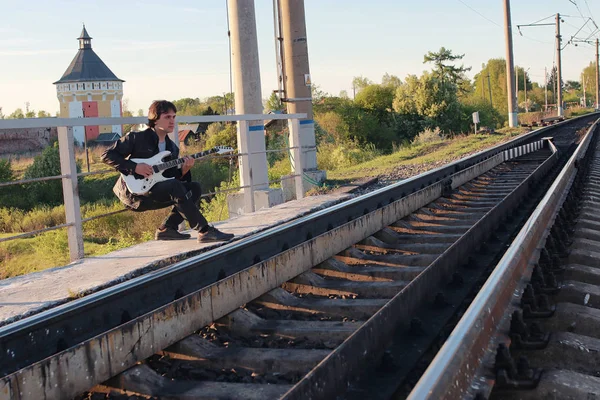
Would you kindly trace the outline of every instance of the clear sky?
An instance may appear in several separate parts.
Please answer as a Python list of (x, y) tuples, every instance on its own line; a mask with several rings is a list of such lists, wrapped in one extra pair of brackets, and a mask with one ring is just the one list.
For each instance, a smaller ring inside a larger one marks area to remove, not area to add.
[[(0, 0), (2, 19), (0, 26), (0, 105), (6, 115), (29, 102), (31, 109), (55, 113), (59, 107), (54, 82), (60, 78), (77, 52), (77, 38), (84, 22), (92, 40), (94, 50), (119, 78), (124, 79), (124, 98), (134, 113), (140, 108), (145, 111), (152, 100), (162, 98), (173, 100), (185, 97), (202, 98), (229, 92), (229, 56), (227, 32), (226, 0), (180, 0), (169, 2), (162, 0), (106, 0), (99, 2), (80, 0)], [(337, 95), (343, 89), (351, 95), (351, 78), (362, 75), (378, 83), (386, 72), (404, 79), (409, 74), (420, 74), (431, 67), (422, 63), (424, 54), (443, 46), (458, 54), (465, 54), (463, 64), (474, 68), (468, 73), (471, 77), (481, 69), (481, 64), (492, 58), (505, 58), (503, 0), (305, 0), (308, 46), (312, 81), (325, 91)], [(600, 23), (600, 3), (596, 0), (512, 0), (512, 12), (515, 64), (529, 69), (531, 81), (544, 82), (544, 67), (551, 68), (555, 59), (554, 25), (522, 28), (523, 37), (518, 34), (516, 24), (528, 24), (550, 17), (542, 22), (553, 23), (556, 12), (565, 16), (561, 28), (564, 46), (590, 16)], [(272, 0), (256, 0), (256, 9), (263, 99), (276, 87)], [(563, 54), (563, 80), (578, 80), (582, 70), (595, 56), (595, 45), (566, 45)], [(576, 35), (582, 39), (590, 36), (595, 28), (590, 22)]]

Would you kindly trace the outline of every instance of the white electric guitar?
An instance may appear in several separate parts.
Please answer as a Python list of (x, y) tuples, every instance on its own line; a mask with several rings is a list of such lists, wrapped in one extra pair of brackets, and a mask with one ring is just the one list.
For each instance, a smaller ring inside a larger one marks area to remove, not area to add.
[[(150, 165), (153, 170), (152, 176), (144, 177), (138, 174), (121, 175), (127, 187), (131, 193), (139, 195), (147, 193), (155, 184), (172, 178), (163, 176), (163, 171), (173, 167), (182, 165), (186, 160), (182, 158), (164, 162), (163, 159), (172, 153), (168, 151), (163, 151), (150, 158), (146, 159), (135, 158), (130, 160), (136, 163), (144, 163)], [(187, 156), (196, 159), (213, 154), (223, 154), (232, 153), (235, 149), (225, 146), (217, 146), (211, 149)]]

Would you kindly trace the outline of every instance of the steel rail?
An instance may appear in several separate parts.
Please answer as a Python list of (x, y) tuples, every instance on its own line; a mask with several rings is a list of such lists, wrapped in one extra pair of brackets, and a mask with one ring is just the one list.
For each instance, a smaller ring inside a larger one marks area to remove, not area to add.
[[(548, 159), (535, 169), (532, 174), (487, 213), (441, 255), (365, 323), (281, 398), (287, 400), (299, 400), (308, 398), (321, 399), (332, 398), (344, 391), (369, 362), (375, 366), (396, 330), (407, 330), (419, 307), (423, 304), (444, 284), (451, 281), (451, 276), (478, 245), (486, 240), (517, 206), (526, 195), (532, 183), (542, 178), (557, 161), (558, 157), (556, 148), (548, 141), (553, 153)], [(453, 188), (461, 185), (452, 183)]]
[(471, 386), (491, 341), (496, 334), (498, 328), (508, 317), (511, 313), (506, 311), (511, 301), (515, 301), (515, 290), (525, 276), (531, 273), (531, 266), (539, 256), (539, 251), (543, 244), (566, 195), (577, 169), (577, 160), (581, 159), (587, 150), (592, 137), (597, 132), (598, 120), (588, 131), (584, 139), (580, 144), (533, 213), (519, 233), (445, 343), (412, 391), (408, 399), (412, 400), (423, 399), (455, 399), (464, 398)]
[(263, 260), (268, 259), (286, 249), (292, 248), (378, 209), (434, 183), (445, 179), (454, 173), (488, 159), (506, 150), (535, 139), (549, 130), (576, 121), (574, 119), (549, 127), (543, 128), (488, 150), (357, 198), (255, 235), (243, 241), (238, 241), (142, 276), (7, 325), (0, 327), (0, 350), (4, 351), (0, 362), (0, 375), (5, 376), (45, 358), (62, 351), (122, 324), (148, 313), (211, 284), (216, 281), (245, 269)]

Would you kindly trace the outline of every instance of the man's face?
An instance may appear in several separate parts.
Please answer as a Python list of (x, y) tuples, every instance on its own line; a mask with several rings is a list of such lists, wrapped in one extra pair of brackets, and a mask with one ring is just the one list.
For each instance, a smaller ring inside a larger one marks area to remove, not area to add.
[(168, 111), (168, 112), (161, 114), (159, 118), (155, 124), (155, 131), (167, 134), (173, 132), (174, 128), (176, 113), (172, 111)]

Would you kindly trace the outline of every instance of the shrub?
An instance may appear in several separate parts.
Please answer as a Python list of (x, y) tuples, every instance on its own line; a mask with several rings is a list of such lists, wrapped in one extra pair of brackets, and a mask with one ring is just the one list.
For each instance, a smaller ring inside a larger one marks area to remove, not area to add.
[[(291, 163), (289, 157), (287, 157), (275, 162), (268, 170), (268, 178), (270, 182), (276, 181), (281, 179), (281, 177), (287, 175), (291, 174)], [(278, 182), (279, 183), (274, 183), (269, 186), (273, 187), (279, 187), (282, 185)]]
[(80, 200), (82, 205), (84, 204), (93, 203), (100, 200), (112, 200), (116, 198), (112, 190), (115, 183), (119, 176), (119, 173), (115, 172), (111, 172), (99, 175), (89, 175), (80, 180), (79, 189)]
[[(22, 185), (12, 185), (10, 186), (0, 187), (0, 207), (17, 207), (23, 204), (23, 202), (26, 197)], [(4, 160), (0, 159), (0, 182), (10, 182), (15, 180), (15, 175), (12, 169), (11, 160)]]
[(438, 142), (444, 140), (440, 129), (437, 126), (434, 130), (426, 129), (417, 135), (413, 140), (411, 144), (415, 145), (419, 145), (429, 143)]
[(192, 180), (200, 183), (202, 188), (203, 193), (214, 191), (215, 188), (219, 186), (222, 181), (228, 180), (230, 173), (237, 169), (237, 165), (234, 161), (230, 164), (227, 159), (209, 159), (207, 160), (197, 160), (191, 170), (192, 176)]
[[(35, 157), (32, 165), (27, 168), (24, 174), (24, 179), (28, 179), (45, 177), (61, 175), (59, 150), (56, 141), (54, 145), (47, 147), (43, 150), (41, 155)], [(52, 180), (50, 181), (37, 182), (29, 184), (27, 189), (29, 194), (30, 204), (35, 205), (41, 204), (50, 205), (57, 205), (63, 203), (62, 185), (61, 180)], [(77, 173), (81, 169), (78, 164)]]
[[(289, 135), (289, 131), (287, 127), (281, 129), (273, 129), (267, 128), (265, 137), (266, 145), (266, 150), (272, 150), (281, 149), (289, 147), (289, 143), (288, 139)], [(273, 166), (276, 162), (283, 159), (287, 157), (288, 151), (278, 151), (276, 152), (268, 152), (266, 155), (269, 166)]]
[[(224, 220), (229, 218), (227, 203), (227, 195), (236, 192), (232, 191), (222, 193), (218, 193), (210, 199), (203, 198), (200, 205), (200, 209), (207, 221), (212, 222)], [(220, 184), (218, 188), (221, 191), (235, 188), (240, 186), (240, 182), (239, 175), (236, 170), (236, 173), (230, 182), (225, 181)]]

